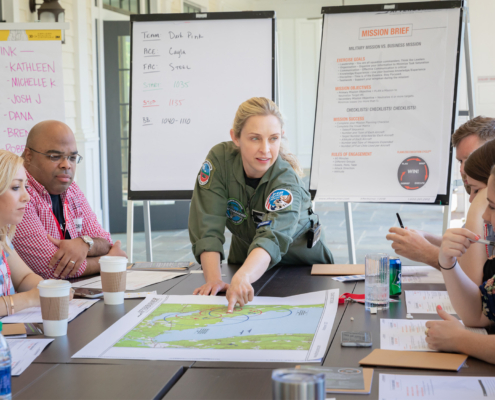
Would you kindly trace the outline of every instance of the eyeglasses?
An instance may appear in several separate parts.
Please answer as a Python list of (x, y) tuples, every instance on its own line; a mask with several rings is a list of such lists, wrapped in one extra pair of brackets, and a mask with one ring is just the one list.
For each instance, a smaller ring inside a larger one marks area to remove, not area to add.
[(57, 163), (61, 162), (63, 160), (61, 159), (66, 159), (70, 162), (74, 164), (79, 164), (83, 159), (82, 155), (77, 154), (69, 155), (70, 156), (58, 154), (48, 154), (37, 151), (31, 148), (29, 148), (30, 150), (43, 155), (49, 158), (52, 162)]

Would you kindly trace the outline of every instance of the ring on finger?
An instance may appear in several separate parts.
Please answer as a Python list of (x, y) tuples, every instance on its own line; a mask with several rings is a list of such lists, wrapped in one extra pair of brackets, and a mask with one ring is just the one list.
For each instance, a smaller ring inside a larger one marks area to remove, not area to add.
[(429, 328), (426, 328), (425, 333), (426, 337), (429, 337), (429, 333), (428, 335), (429, 331)]
[(75, 264), (77, 262), (70, 260), (70, 264), (71, 263)]

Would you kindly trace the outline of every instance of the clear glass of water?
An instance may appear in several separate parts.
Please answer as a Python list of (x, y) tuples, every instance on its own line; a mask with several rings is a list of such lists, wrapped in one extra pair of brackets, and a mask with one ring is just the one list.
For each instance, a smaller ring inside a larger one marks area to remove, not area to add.
[(371, 307), (375, 307), (379, 310), (387, 310), (389, 307), (389, 286), (390, 282), (389, 271), (389, 255), (382, 253), (377, 253), (375, 254), (370, 254), (365, 256), (365, 310), (369, 311)]

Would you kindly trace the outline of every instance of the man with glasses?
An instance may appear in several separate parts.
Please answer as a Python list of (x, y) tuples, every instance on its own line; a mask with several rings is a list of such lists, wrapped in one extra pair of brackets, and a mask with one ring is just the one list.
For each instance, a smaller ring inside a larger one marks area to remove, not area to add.
[(64, 279), (99, 273), (99, 257), (105, 255), (126, 256), (120, 248), (120, 240), (112, 245), (110, 234), (101, 227), (81, 190), (73, 180), (76, 170), (76, 165), (82, 161), (82, 157), (78, 153), (74, 135), (70, 128), (61, 121), (42, 121), (34, 126), (29, 133), (23, 155), (28, 181), (28, 191), (31, 197), (27, 205), (22, 222), (17, 226), (13, 243), (18, 253), (30, 268), (45, 279), (54, 278)]

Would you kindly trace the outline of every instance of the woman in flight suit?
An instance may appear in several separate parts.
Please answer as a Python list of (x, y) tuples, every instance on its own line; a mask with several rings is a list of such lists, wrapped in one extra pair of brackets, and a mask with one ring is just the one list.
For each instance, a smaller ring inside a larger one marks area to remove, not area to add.
[[(333, 263), (332, 254), (324, 243), (323, 231), (320, 239), (312, 248), (308, 248), (308, 232), (318, 224), (318, 217), (312, 212), (310, 195), (304, 187), (301, 179), (302, 171), (296, 158), (286, 150), (281, 142), (284, 134), (282, 117), (275, 103), (265, 98), (252, 98), (239, 106), (230, 135), (233, 141), (220, 143), (211, 149), (198, 175), (191, 203), (189, 222), (189, 234), (195, 259), (202, 264), (206, 283), (195, 290), (193, 294), (212, 295), (227, 289), (228, 312), (232, 312), (237, 303), (243, 306), (253, 299), (254, 293), (251, 284), (260, 278), (266, 270), (279, 263), (300, 265)], [(223, 247), (225, 226), (233, 233), (228, 262), (242, 265), (233, 277), (230, 286), (221, 280), (220, 264), (224, 257)]]

